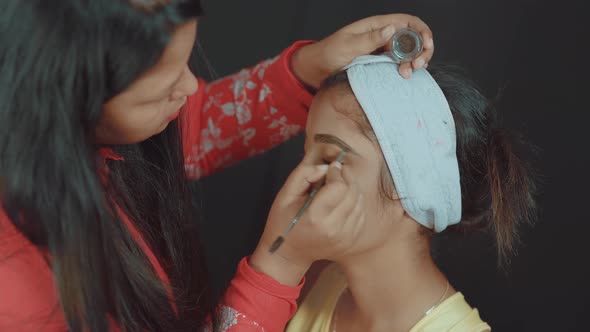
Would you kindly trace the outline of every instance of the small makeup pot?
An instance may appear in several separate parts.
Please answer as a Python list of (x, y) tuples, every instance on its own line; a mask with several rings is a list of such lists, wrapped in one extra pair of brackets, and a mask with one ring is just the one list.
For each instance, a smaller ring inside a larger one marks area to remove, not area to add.
[(396, 63), (410, 62), (417, 58), (423, 49), (423, 41), (421, 35), (417, 32), (408, 28), (402, 28), (393, 35), (391, 43), (391, 56)]

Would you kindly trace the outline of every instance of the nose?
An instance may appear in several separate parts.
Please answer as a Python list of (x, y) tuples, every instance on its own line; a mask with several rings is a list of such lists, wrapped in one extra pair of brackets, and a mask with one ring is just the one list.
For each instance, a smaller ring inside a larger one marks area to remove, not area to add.
[(192, 95), (197, 92), (198, 86), (198, 80), (192, 72), (187, 65), (184, 70), (183, 74), (179, 82), (177, 83), (171, 96), (171, 99), (174, 100), (180, 99)]

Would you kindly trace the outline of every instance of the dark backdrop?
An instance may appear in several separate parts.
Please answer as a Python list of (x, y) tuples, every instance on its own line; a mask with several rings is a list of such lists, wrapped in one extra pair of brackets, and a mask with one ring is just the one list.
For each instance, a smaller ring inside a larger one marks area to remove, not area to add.
[[(346, 24), (369, 15), (398, 12), (412, 13), (424, 19), (434, 31), (436, 50), (434, 62), (461, 64), (491, 99), (500, 95), (499, 110), (506, 126), (523, 133), (539, 148), (535, 166), (541, 174), (540, 217), (535, 227), (525, 229), (522, 234), (523, 246), (518, 256), (514, 258), (508, 276), (496, 270), (493, 244), (486, 235), (469, 236), (445, 235), (437, 239), (435, 248), (437, 260), (450, 279), (481, 312), (482, 316), (498, 331), (574, 331), (589, 330), (583, 320), (590, 312), (588, 235), (590, 218), (588, 207), (589, 170), (587, 104), (581, 101), (586, 90), (589, 31), (582, 9), (582, 1), (563, 0), (558, 2), (529, 1), (469, 0), (454, 1), (428, 0), (410, 1), (312, 0), (205, 0), (206, 17), (201, 21), (199, 38), (205, 54), (219, 77), (277, 54), (297, 39), (320, 39)], [(220, 293), (234, 273), (238, 260), (252, 251), (263, 228), (267, 213), (276, 192), (302, 154), (302, 138), (298, 137), (259, 157), (249, 160), (201, 181), (199, 202), (203, 209), (204, 240), (216, 292)], [(209, 70), (201, 69), (200, 76), (211, 77)]]

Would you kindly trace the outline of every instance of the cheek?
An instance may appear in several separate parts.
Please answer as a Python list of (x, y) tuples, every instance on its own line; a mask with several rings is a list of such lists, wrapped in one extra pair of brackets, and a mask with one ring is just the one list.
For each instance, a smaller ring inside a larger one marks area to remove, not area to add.
[(108, 108), (106, 107), (99, 121), (97, 129), (97, 139), (99, 143), (112, 144), (131, 144), (140, 142), (158, 133), (163, 122), (159, 120), (157, 109), (148, 106), (140, 108), (130, 108), (126, 109), (116, 108)]
[(355, 170), (354, 179), (359, 186), (360, 189), (367, 200), (366, 204), (369, 204), (369, 207), (372, 211), (378, 201), (378, 197), (380, 196), (380, 192), (379, 187), (380, 187), (379, 168), (374, 164), (369, 155), (368, 161), (363, 162), (363, 164), (358, 166), (358, 170)]
[(380, 185), (378, 179), (375, 178), (375, 173), (372, 173), (371, 176), (366, 179), (365, 180), (362, 186), (363, 193), (365, 198), (365, 202), (366, 214), (370, 219), (374, 221), (383, 217), (383, 207), (381, 195), (379, 188)]
[(395, 230), (394, 228), (395, 222), (391, 213), (390, 207), (392, 202), (383, 197), (381, 193), (381, 175), (380, 168), (373, 165), (370, 167), (365, 167), (363, 171), (355, 174), (355, 180), (364, 196), (364, 209), (366, 220), (366, 225), (364, 229), (357, 245), (358, 250), (367, 250), (380, 245), (387, 241)]

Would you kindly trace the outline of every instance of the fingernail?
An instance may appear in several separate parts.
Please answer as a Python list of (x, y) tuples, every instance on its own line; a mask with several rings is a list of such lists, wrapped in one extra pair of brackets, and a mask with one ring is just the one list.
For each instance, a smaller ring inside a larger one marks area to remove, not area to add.
[(428, 67), (428, 63), (425, 63), (424, 65), (424, 69), (427, 69)]
[(406, 74), (409, 78), (412, 74), (412, 69), (410, 68), (409, 67), (406, 71)]
[(385, 28), (384, 28), (381, 33), (383, 39), (388, 39), (392, 37), (395, 32), (395, 27), (393, 26), (389, 26)]
[(416, 62), (416, 67), (418, 68), (422, 68), (424, 66), (425, 62), (423, 59), (418, 59)]
[(433, 40), (432, 38), (428, 40), (428, 45), (426, 45), (430, 48), (433, 48), (434, 44), (433, 45)]
[(324, 172), (328, 170), (329, 166), (330, 165), (318, 165), (317, 168), (319, 171)]
[(336, 161), (332, 163), (333, 166), (338, 169), (342, 169), (342, 164), (340, 162)]

